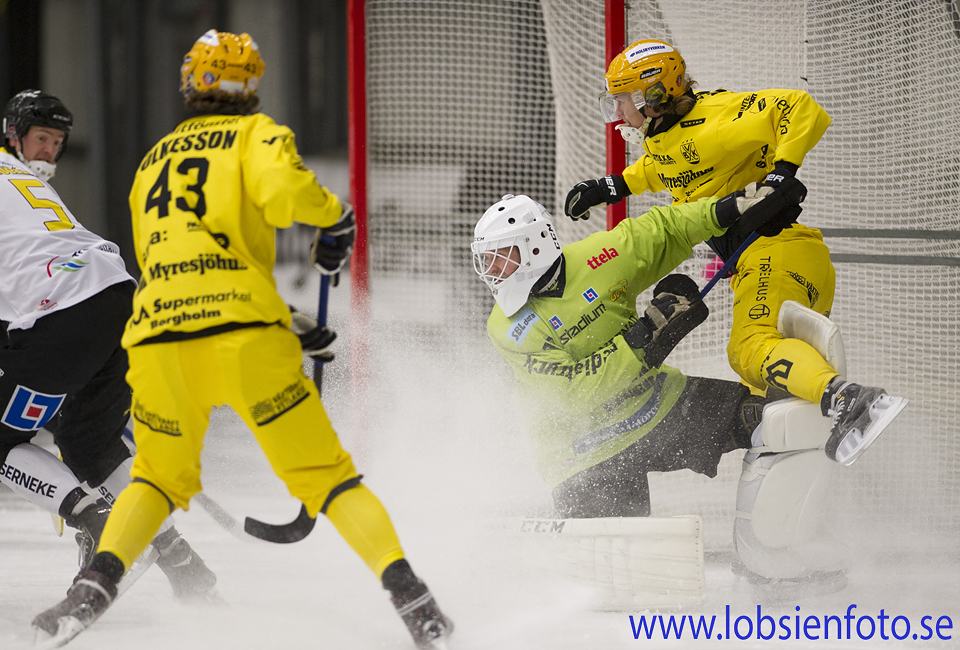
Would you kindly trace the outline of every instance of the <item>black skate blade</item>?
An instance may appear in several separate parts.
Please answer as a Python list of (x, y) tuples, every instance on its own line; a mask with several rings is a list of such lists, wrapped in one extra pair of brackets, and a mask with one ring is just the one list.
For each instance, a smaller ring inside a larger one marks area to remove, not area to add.
[(64, 616), (58, 619), (58, 629), (55, 634), (51, 635), (39, 627), (34, 627), (35, 633), (34, 648), (37, 650), (45, 650), (62, 647), (82, 632), (85, 628), (82, 622), (78, 619), (72, 616)]

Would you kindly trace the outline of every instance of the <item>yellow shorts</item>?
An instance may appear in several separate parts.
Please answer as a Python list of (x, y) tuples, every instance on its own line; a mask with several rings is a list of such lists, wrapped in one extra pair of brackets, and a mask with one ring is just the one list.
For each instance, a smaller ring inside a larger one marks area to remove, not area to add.
[(133, 390), (134, 437), (138, 448), (131, 475), (154, 485), (178, 507), (186, 509), (192, 496), (201, 491), (201, 453), (212, 407), (227, 405), (233, 408), (251, 428), (276, 474), (284, 481), (292, 495), (303, 502), (311, 516), (316, 516), (333, 487), (357, 476), (351, 457), (341, 446), (325, 412), (314, 383), (302, 372), (302, 353), (298, 338), (289, 329), (277, 325), (236, 330), (192, 340), (135, 346), (129, 350), (128, 382)]
[(734, 293), (733, 324), (727, 352), (730, 365), (755, 392), (764, 392), (768, 386), (775, 386), (805, 399), (818, 402), (827, 384), (836, 373), (815, 349), (799, 340), (783, 338), (777, 329), (780, 308), (784, 301), (793, 300), (828, 317), (833, 305), (835, 286), (835, 270), (830, 260), (829, 251), (818, 230), (795, 226), (772, 238), (761, 237), (742, 255), (731, 283)]

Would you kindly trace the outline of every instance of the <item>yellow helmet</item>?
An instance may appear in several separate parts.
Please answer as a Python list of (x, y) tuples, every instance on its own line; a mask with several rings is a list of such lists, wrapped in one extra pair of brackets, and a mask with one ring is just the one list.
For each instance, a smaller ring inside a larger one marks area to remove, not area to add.
[(181, 92), (185, 97), (196, 92), (204, 92), (218, 90), (229, 93), (244, 95), (255, 94), (265, 66), (256, 43), (247, 33), (237, 35), (227, 32), (221, 32), (211, 29), (201, 36), (185, 56), (181, 69)]
[(602, 114), (606, 122), (617, 121), (615, 95), (629, 92), (639, 110), (645, 105), (656, 107), (684, 93), (685, 62), (678, 52), (666, 42), (652, 39), (635, 42), (612, 60), (605, 76), (606, 90), (600, 97)]

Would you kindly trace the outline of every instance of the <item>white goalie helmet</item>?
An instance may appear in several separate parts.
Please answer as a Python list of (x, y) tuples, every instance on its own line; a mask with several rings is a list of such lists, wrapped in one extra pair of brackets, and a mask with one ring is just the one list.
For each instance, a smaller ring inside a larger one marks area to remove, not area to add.
[(502, 200), (491, 206), (477, 223), (471, 248), (474, 262), (474, 269), (491, 290), (497, 303), (508, 318), (520, 310), (526, 302), (532, 287), (560, 256), (562, 251), (551, 216), (544, 207), (525, 195), (505, 195)]

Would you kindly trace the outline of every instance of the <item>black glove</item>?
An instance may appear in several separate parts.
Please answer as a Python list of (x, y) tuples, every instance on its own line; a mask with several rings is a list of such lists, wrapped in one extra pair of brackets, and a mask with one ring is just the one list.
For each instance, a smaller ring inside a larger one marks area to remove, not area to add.
[(589, 209), (600, 204), (615, 204), (631, 194), (626, 182), (621, 175), (609, 175), (599, 179), (594, 179), (581, 182), (574, 186), (567, 195), (564, 205), (565, 214), (574, 220), (589, 219)]
[(291, 329), (299, 338), (304, 353), (323, 363), (328, 363), (334, 360), (334, 355), (330, 348), (337, 335), (332, 329), (319, 325), (316, 321), (288, 304), (291, 314)]
[(351, 205), (344, 204), (338, 221), (332, 226), (318, 229), (310, 251), (310, 261), (323, 275), (333, 275), (338, 273), (345, 264), (352, 251), (356, 230), (354, 211)]
[[(774, 237), (791, 224), (796, 222), (803, 210), (798, 204), (794, 206), (787, 206), (765, 224), (755, 229), (760, 236)], [(776, 189), (785, 181), (795, 177), (798, 166), (785, 161), (776, 161), (773, 171), (769, 173), (759, 185)]]
[(779, 233), (789, 222), (778, 226), (773, 222), (780, 219), (780, 213), (793, 207), (799, 209), (799, 205), (806, 197), (806, 187), (794, 177), (785, 178), (777, 187), (755, 183), (749, 184), (745, 189), (729, 194), (718, 201), (715, 208), (718, 223), (721, 227), (728, 228), (728, 234), (748, 234), (770, 224), (772, 230), (776, 230), (775, 234)]
[[(623, 335), (626, 342), (642, 361), (651, 367), (659, 367), (673, 349), (686, 335), (707, 318), (709, 311), (706, 305), (701, 299), (698, 286), (690, 277), (682, 274), (672, 274), (661, 280), (654, 289), (654, 296), (644, 315)], [(640, 358), (639, 351), (644, 351), (644, 356)]]

